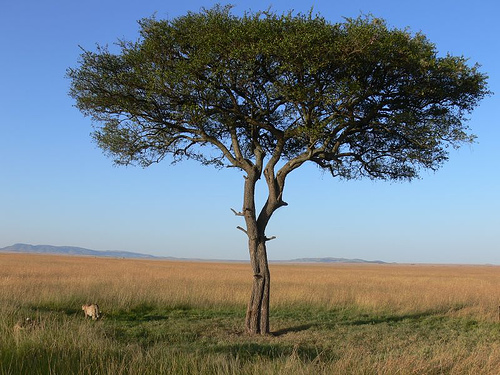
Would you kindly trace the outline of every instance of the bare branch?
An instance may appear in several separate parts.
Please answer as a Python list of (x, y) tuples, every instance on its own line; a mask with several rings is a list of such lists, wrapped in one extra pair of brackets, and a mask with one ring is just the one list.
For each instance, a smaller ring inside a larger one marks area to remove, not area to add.
[(213, 145), (218, 148), (232, 165), (241, 169), (246, 170), (249, 168), (248, 163), (244, 164), (233, 155), (230, 151), (224, 144), (224, 143), (214, 137), (210, 136), (205, 132), (201, 130), (201, 136), (203, 140)]
[(243, 228), (239, 226), (236, 227), (236, 228), (242, 231), (246, 234), (248, 235), (248, 232)]
[(232, 208), (230, 208), (233, 213), (237, 216), (244, 216), (244, 213), (242, 212), (238, 212)]
[(242, 154), (236, 131), (236, 129), (234, 126), (230, 126), (229, 129), (231, 136), (232, 147), (235, 153), (236, 159), (242, 162), (244, 158)]
[(294, 170), (298, 168), (307, 161), (313, 157), (314, 153), (314, 149), (308, 147), (308, 150), (288, 161), (277, 173), (276, 177), (279, 185), (280, 191), (283, 191), (285, 180), (288, 174)]
[(288, 206), (288, 203), (282, 200), (283, 192), (282, 190), (279, 195), (277, 199), (278, 203), (278, 207)]

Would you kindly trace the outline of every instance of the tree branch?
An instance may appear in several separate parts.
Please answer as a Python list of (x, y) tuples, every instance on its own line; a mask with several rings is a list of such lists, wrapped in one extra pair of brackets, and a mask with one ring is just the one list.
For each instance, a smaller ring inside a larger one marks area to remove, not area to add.
[(243, 228), (239, 226), (236, 227), (236, 228), (242, 231), (246, 234), (248, 235), (247, 229), (246, 231), (244, 228)]
[(231, 207), (231, 211), (237, 216), (244, 216), (244, 213), (242, 212), (238, 212), (232, 208)]
[(234, 166), (246, 171), (248, 171), (249, 163), (244, 164), (234, 156), (226, 146), (219, 140), (214, 137), (208, 135), (205, 131), (201, 130), (200, 132), (203, 140), (213, 145), (219, 149), (230, 163)]
[(313, 157), (314, 153), (314, 148), (308, 148), (308, 150), (290, 160), (277, 172), (276, 176), (280, 191), (283, 191), (284, 183), (286, 178), (288, 174), (299, 167), (305, 162)]

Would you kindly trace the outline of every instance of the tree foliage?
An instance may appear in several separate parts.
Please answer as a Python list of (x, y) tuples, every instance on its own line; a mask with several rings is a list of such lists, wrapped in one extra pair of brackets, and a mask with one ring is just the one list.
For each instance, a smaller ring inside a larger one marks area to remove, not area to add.
[(102, 125), (95, 130), (94, 136), (99, 146), (114, 156), (117, 164), (137, 163), (145, 166), (171, 155), (173, 159), (194, 158), (206, 164), (229, 165), (245, 170), (269, 157), (286, 161), (290, 169), (308, 159), (339, 177), (350, 178), (365, 176), (386, 179), (410, 179), (416, 177), (421, 167), (435, 169), (447, 159), (447, 146), (456, 146), (474, 140), (464, 123), (465, 117), (487, 92), (485, 75), (480, 73), (477, 66), (470, 67), (465, 58), (452, 56), (439, 57), (434, 45), (421, 34), (412, 34), (406, 30), (390, 29), (383, 20), (371, 17), (347, 19), (343, 23), (332, 24), (319, 16), (262, 12), (238, 17), (231, 14), (229, 7), (218, 7), (169, 20), (143, 19), (140, 23), (140, 39), (134, 42), (119, 41), (119, 53), (115, 54), (101, 46), (94, 52), (84, 51), (78, 68), (67, 70), (72, 81), (71, 92), (79, 109)]

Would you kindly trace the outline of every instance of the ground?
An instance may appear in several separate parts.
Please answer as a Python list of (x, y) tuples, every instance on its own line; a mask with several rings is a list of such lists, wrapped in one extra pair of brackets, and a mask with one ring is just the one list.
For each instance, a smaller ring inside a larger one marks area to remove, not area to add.
[[(500, 367), (500, 324), (498, 320), (498, 287), (500, 279), (500, 267), (380, 265), (272, 265), (271, 336), (254, 336), (244, 333), (243, 324), (251, 277), (250, 266), (246, 264), (199, 263), (21, 255), (0, 255), (0, 338), (0, 374), (319, 374), (497, 374)], [(81, 304), (98, 302), (104, 315), (100, 321), (84, 320)], [(14, 324), (27, 316), (39, 322), (34, 327), (15, 332)]]

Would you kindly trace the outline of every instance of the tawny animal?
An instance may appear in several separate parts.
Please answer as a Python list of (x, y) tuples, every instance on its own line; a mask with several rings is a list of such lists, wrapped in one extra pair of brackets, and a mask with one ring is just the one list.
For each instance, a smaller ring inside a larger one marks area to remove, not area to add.
[(15, 333), (17, 333), (21, 331), (26, 329), (31, 330), (36, 328), (40, 325), (39, 324), (36, 320), (32, 320), (31, 318), (27, 318), (24, 320), (18, 321), (14, 326), (13, 328)]
[(96, 304), (85, 304), (87, 305), (82, 305), (82, 310), (84, 311), (85, 319), (88, 316), (92, 318), (92, 320), (96, 320), (100, 318), (101, 314), (100, 313), (99, 306)]

